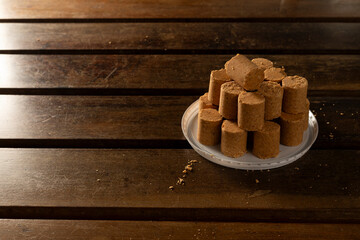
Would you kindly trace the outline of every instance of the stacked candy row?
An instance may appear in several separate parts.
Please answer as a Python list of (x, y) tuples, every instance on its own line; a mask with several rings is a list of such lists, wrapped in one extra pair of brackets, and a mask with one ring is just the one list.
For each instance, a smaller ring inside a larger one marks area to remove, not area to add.
[(274, 67), (272, 62), (263, 58), (258, 58), (251, 60), (242, 55), (238, 54), (227, 62), (224, 69), (212, 71), (210, 77), (209, 92), (200, 97), (199, 104), (198, 127), (197, 137), (200, 143), (211, 146), (221, 143), (221, 150), (224, 155), (231, 157), (239, 157), (246, 153), (247, 149), (251, 149), (254, 155), (260, 158), (269, 158), (278, 156), (280, 143), (289, 146), (299, 145), (302, 141), (303, 133), (308, 127), (309, 102), (307, 98), (308, 81), (304, 78), (299, 76), (287, 76), (284, 69)]

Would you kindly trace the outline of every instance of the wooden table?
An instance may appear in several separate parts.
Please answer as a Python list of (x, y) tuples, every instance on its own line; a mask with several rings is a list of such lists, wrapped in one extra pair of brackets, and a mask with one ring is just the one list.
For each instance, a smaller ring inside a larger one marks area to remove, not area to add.
[[(178, 1), (121, 1), (69, 0), (57, 1), (35, 0), (0, 0), (0, 239), (360, 239), (360, 32), (360, 3), (354, 0), (320, 1), (273, 0)], [(309, 97), (320, 128), (318, 139), (310, 151), (298, 161), (285, 167), (268, 171), (248, 171), (229, 169), (208, 162), (193, 151), (185, 140), (180, 127), (180, 120), (185, 109), (207, 90), (210, 70), (219, 68), (235, 53), (245, 54), (251, 57), (266, 57), (285, 67), (288, 74), (304, 75), (309, 81)], [(184, 187), (175, 184), (187, 162), (192, 159), (198, 160)], [(170, 185), (176, 186), (173, 191), (169, 190)]]

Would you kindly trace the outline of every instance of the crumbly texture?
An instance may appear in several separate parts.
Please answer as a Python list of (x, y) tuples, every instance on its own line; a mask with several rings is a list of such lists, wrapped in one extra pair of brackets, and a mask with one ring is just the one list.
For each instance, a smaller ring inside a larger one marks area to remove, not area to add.
[(255, 58), (250, 61), (257, 65), (260, 69), (265, 70), (269, 68), (273, 67), (273, 62), (267, 59), (263, 58)]
[(226, 81), (224, 82), (228, 81), (231, 81), (231, 79), (226, 73), (226, 71), (223, 67), (222, 69), (216, 70), (211, 71), (211, 75), (212, 75), (214, 80), (217, 81), (223, 81), (221, 82)]
[(276, 131), (279, 129), (280, 129), (280, 127), (277, 123), (270, 121), (266, 121), (264, 124), (263, 128), (257, 132), (263, 133), (267, 133), (271, 132)]
[(282, 119), (285, 121), (292, 122), (300, 122), (303, 118), (303, 114), (290, 114), (283, 112), (282, 111), (281, 118)]
[(264, 71), (256, 66), (257, 65), (252, 62), (246, 57), (242, 55), (238, 54), (225, 63), (225, 67), (227, 75), (239, 84), (240, 86), (249, 91), (257, 90), (260, 84), (264, 79)]
[(256, 132), (254, 132), (254, 139), (253, 154), (259, 158), (263, 159), (276, 157), (279, 153), (280, 141), (280, 125), (274, 122), (269, 121), (265, 121), (264, 125), (262, 129)]
[(303, 113), (307, 111), (306, 105), (307, 91), (308, 87), (308, 83), (306, 79), (302, 77), (298, 76), (289, 76), (285, 78), (284, 78), (282, 82), (282, 86), (284, 90), (283, 103), (282, 107), (282, 111), (293, 114)]
[(224, 120), (221, 131), (221, 152), (226, 156), (234, 158), (239, 157), (245, 154), (246, 152), (247, 136), (247, 132), (239, 128), (235, 122), (227, 120)]
[(222, 125), (222, 129), (227, 132), (232, 133), (243, 133), (244, 131), (243, 129), (239, 128), (236, 122), (227, 120), (224, 120)]
[(265, 80), (269, 81), (280, 82), (286, 77), (285, 69), (283, 68), (278, 68), (273, 67), (266, 69), (264, 72), (264, 76)]
[(259, 92), (263, 95), (265, 96), (269, 96), (278, 95), (283, 93), (283, 89), (280, 84), (275, 82), (269, 81), (265, 81), (263, 82), (262, 82), (259, 88)]
[(199, 118), (206, 120), (206, 121), (217, 122), (222, 120), (222, 117), (217, 110), (213, 109), (204, 109), (199, 112)]
[[(199, 98), (199, 107), (197, 137), (199, 142), (204, 145), (213, 146), (220, 143), (221, 151), (225, 156), (236, 158), (246, 153), (248, 147), (256, 157), (264, 159), (278, 156), (280, 144), (288, 146), (296, 146), (301, 144), (304, 132), (308, 127), (308, 123), (310, 102), (307, 98), (308, 81), (302, 76), (287, 76), (284, 68), (274, 67), (273, 61), (263, 58), (256, 58), (249, 60), (246, 56), (238, 54), (225, 63), (224, 69), (212, 70), (210, 76), (209, 91)], [(183, 178), (191, 170), (191, 166), (186, 169)]]
[(199, 100), (199, 112), (202, 109), (211, 108), (216, 109), (216, 105), (215, 107), (208, 99), (208, 93), (206, 93), (200, 97)]
[(307, 87), (308, 85), (308, 81), (303, 77), (295, 75), (296, 76), (287, 76), (287, 77), (283, 79), (282, 84), (283, 87), (286, 88), (300, 88)]
[(201, 144), (211, 146), (216, 145), (220, 142), (221, 130), (222, 117), (221, 116), (215, 109), (201, 109), (198, 116), (198, 121), (197, 138), (198, 140)]
[(237, 116), (238, 100), (238, 96), (243, 90), (243, 88), (233, 81), (225, 83), (221, 86), (220, 96), (219, 109), (219, 113), (226, 119), (236, 120)]
[(300, 144), (301, 144), (303, 136), (304, 126), (304, 122), (305, 114), (290, 114), (282, 112), (280, 119), (281, 132), (280, 143), (287, 146), (296, 146)]
[(226, 92), (230, 94), (239, 95), (243, 90), (243, 88), (238, 84), (234, 81), (229, 81), (231, 82), (224, 83), (221, 87), (221, 91), (222, 91)]
[(244, 92), (246, 91), (239, 93), (239, 102), (243, 103), (244, 104), (250, 104), (250, 105), (254, 104), (258, 104), (264, 102), (264, 98), (260, 93), (256, 92)]
[(283, 89), (278, 83), (269, 81), (264, 81), (260, 86), (259, 91), (265, 98), (265, 120), (271, 120), (280, 117), (282, 109)]
[(211, 71), (209, 87), (209, 93), (208, 98), (210, 102), (214, 105), (219, 106), (220, 92), (221, 85), (229, 81), (231, 81), (230, 77), (227, 76), (225, 69), (221, 69), (219, 70), (215, 70)]
[(263, 126), (264, 122), (265, 108), (265, 98), (260, 94), (256, 92), (243, 92), (239, 95), (238, 102), (238, 126), (243, 129), (247, 131), (256, 131), (260, 130)]

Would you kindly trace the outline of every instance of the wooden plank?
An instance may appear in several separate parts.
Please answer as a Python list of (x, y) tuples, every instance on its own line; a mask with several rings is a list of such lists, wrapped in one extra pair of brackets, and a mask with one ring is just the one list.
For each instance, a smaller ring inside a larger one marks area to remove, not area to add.
[(359, 44), (360, 40), (360, 23), (238, 23), (209, 23), (203, 22), (201, 23), (83, 23), (71, 24), (57, 23), (45, 24), (33, 23), (29, 24), (21, 23), (1, 23), (0, 28), (0, 34), (7, 37), (0, 41), (0, 50), (59, 50), (64, 49), (71, 50), (75, 49), (90, 50), (122, 50), (131, 49), (138, 50), (143, 49), (152, 50), (187, 50), (200, 49), (205, 50), (209, 49), (222, 50), (253, 50), (264, 51), (264, 49), (275, 51), (288, 50), (305, 50), (309, 51), (320, 50), (360, 50)]
[(360, 238), (359, 225), (353, 224), (290, 224), (268, 223), (223, 223), (201, 222), (172, 222), (168, 221), (158, 222), (130, 221), (72, 221), (64, 220), (60, 221), (52, 220), (9, 220), (0, 220), (0, 233), (3, 238), (16, 240), (19, 239), (52, 239), (56, 240), (65, 239), (157, 239), (220, 239), (257, 239), (261, 240), (268, 239), (320, 239), (324, 240), (341, 239), (356, 239)]
[[(210, 71), (221, 68), (232, 55), (8, 55), (0, 55), (0, 63), (2, 67), (0, 86), (0, 93), (19, 93), (21, 89), (36, 89), (40, 88), (57, 89), (64, 92), (79, 88), (99, 89), (98, 94), (104, 93), (104, 89), (140, 89), (139, 93), (142, 93), (141, 89), (179, 89), (179, 93), (183, 89), (204, 92), (208, 88)], [(360, 90), (360, 83), (358, 79), (360, 75), (360, 55), (247, 55), (251, 58), (265, 57), (274, 61), (277, 66), (284, 66), (289, 75), (298, 75), (305, 76), (309, 82), (309, 90), (344, 90), (348, 91)], [(43, 93), (47, 92), (38, 90)]]
[[(16, 144), (26, 144), (26, 146), (72, 146), (78, 146), (109, 147), (144, 146), (141, 140), (150, 141), (162, 140), (156, 144), (166, 144), (167, 140), (184, 141), (180, 125), (182, 115), (186, 109), (199, 96), (22, 96), (2, 95), (0, 99), (0, 108), (2, 112), (0, 116), (0, 146), (7, 146), (12, 147)], [(359, 133), (360, 125), (358, 107), (360, 103), (360, 98), (311, 97), (311, 108), (317, 115), (320, 130), (318, 139), (315, 147), (359, 147), (360, 139)]]
[[(0, 198), (0, 218), (104, 219), (218, 221), (315, 222), (360, 222), (360, 203), (359, 199), (360, 189), (360, 151), (350, 150), (310, 150), (304, 157), (285, 167), (268, 171), (248, 171), (225, 168), (214, 164), (200, 157), (193, 149), (132, 149), (113, 150), (89, 149), (0, 149), (0, 187), (2, 191)], [(185, 186), (176, 185), (177, 178), (182, 176), (182, 171), (190, 158), (198, 160), (192, 172), (185, 179)], [(172, 192), (168, 187), (172, 185), (176, 187)]]
[(67, 0), (61, 2), (50, 2), (43, 0), (31, 0), (24, 3), (19, 0), (7, 1), (1, 0), (2, 11), (0, 13), (0, 18), (5, 19), (69, 18), (131, 18), (233, 18), (302, 18), (306, 17), (315, 18), (356, 18), (360, 17), (359, 12), (360, 7), (358, 2), (354, 0), (345, 0), (329, 2), (325, 0), (317, 1), (294, 1), (258, 0), (249, 2), (244, 0), (238, 1), (232, 0), (220, 1), (210, 0), (205, 3), (199, 0), (188, 3), (181, 1), (147, 1), (143, 0), (134, 2), (127, 0), (116, 1), (78, 0), (73, 1)]

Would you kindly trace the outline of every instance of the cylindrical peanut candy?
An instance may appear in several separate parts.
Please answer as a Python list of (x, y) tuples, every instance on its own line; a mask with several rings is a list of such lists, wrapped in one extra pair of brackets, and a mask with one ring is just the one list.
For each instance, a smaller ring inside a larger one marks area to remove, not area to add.
[(273, 67), (273, 62), (267, 59), (263, 58), (255, 58), (250, 61), (254, 63), (259, 67), (257, 68), (259, 68), (263, 70), (264, 71), (269, 68)]
[(222, 118), (218, 111), (214, 109), (201, 109), (198, 116), (198, 121), (197, 138), (198, 140), (201, 144), (210, 146), (217, 145), (220, 141), (221, 128)]
[(221, 87), (220, 95), (219, 112), (224, 118), (229, 119), (235, 120), (237, 118), (238, 106), (238, 98), (239, 94), (243, 91), (242, 87), (232, 80), (231, 82), (224, 83)]
[(237, 123), (232, 121), (226, 120), (224, 120), (222, 125), (221, 132), (221, 152), (226, 156), (235, 158), (244, 155), (246, 152), (247, 137), (247, 133), (245, 130), (241, 129), (237, 126)]
[(304, 120), (304, 131), (307, 130), (309, 121), (309, 117), (310, 103), (308, 99), (306, 99), (306, 110)]
[(263, 159), (276, 157), (279, 153), (280, 141), (280, 127), (277, 123), (269, 121), (265, 121), (263, 128), (259, 131), (254, 132), (254, 144), (252, 153), (259, 158)]
[(231, 80), (227, 75), (225, 69), (221, 69), (219, 70), (215, 70), (211, 71), (208, 96), (209, 101), (213, 104), (217, 106), (219, 105), (220, 93), (220, 91), (221, 85)]
[(208, 93), (203, 94), (205, 95), (200, 96), (199, 101), (199, 112), (202, 109), (211, 108), (216, 109), (217, 107), (212, 104), (208, 99)]
[(260, 84), (264, 79), (264, 71), (260, 68), (256, 67), (258, 66), (252, 62), (246, 57), (242, 55), (238, 54), (225, 63), (225, 67), (227, 75), (238, 83), (240, 86), (249, 91), (257, 90)]
[(271, 120), (280, 117), (281, 113), (282, 105), (283, 92), (283, 88), (278, 83), (269, 81), (263, 81), (260, 86), (259, 91), (265, 98), (265, 120)]
[(294, 114), (302, 113), (306, 112), (306, 100), (307, 96), (308, 82), (305, 78), (298, 76), (289, 76), (284, 78), (282, 82), (282, 86), (284, 90), (282, 110), (284, 112)]
[(283, 112), (282, 113), (280, 119), (281, 132), (280, 143), (287, 146), (296, 146), (300, 144), (301, 144), (303, 138), (305, 113), (297, 114), (290, 114)]
[(264, 72), (264, 79), (268, 81), (278, 82), (279, 83), (287, 76), (284, 68), (278, 68), (273, 67), (266, 69)]
[(263, 126), (264, 122), (265, 104), (265, 98), (260, 93), (254, 92), (246, 92), (244, 91), (239, 94), (238, 103), (238, 126), (243, 129), (247, 131), (256, 131), (260, 130)]

